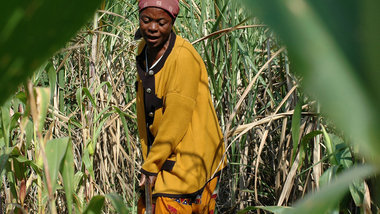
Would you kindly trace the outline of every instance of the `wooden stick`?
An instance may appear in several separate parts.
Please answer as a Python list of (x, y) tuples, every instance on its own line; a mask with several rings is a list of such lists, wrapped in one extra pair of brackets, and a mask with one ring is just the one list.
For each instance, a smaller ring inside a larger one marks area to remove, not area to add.
[(148, 175), (145, 180), (145, 201), (146, 209), (145, 213), (148, 214), (153, 214), (152, 203), (152, 192), (150, 180)]

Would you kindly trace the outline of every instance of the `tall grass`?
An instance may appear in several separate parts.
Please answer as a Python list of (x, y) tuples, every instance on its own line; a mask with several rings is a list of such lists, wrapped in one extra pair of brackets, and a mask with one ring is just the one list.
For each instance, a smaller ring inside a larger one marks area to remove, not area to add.
[[(137, 182), (142, 159), (137, 132), (134, 83), (136, 78), (135, 53), (138, 41), (132, 39), (138, 27), (137, 1), (109, 0), (103, 2), (90, 21), (59, 51), (34, 73), (29, 82), (1, 108), (1, 169), (5, 168), (1, 185), (2, 206), (7, 213), (15, 209), (43, 213), (46, 207), (59, 213), (68, 212), (136, 212), (138, 193)], [(275, 33), (251, 14), (239, 1), (215, 0), (180, 0), (181, 11), (174, 28), (175, 32), (191, 42), (204, 59), (208, 71), (210, 87), (214, 103), (224, 135), (229, 164), (220, 177), (221, 186), (217, 207), (219, 213), (247, 212), (261, 207), (272, 212), (294, 204), (299, 199), (331, 182), (334, 176), (360, 162), (355, 150), (346, 144), (347, 138), (338, 131), (333, 123), (320, 114), (319, 105), (299, 88), (303, 78), (294, 74), (294, 67), (282, 42)], [(329, 208), (333, 211), (349, 211), (354, 213), (368, 208), (370, 201), (368, 183), (361, 180), (351, 185), (350, 192), (340, 206), (333, 203)], [(61, 160), (43, 160), (44, 155), (39, 155), (40, 143), (52, 139), (66, 139)], [(43, 188), (42, 183), (52, 174), (57, 176)], [(52, 171), (51, 163), (58, 164), (60, 171)], [(41, 99), (46, 103), (45, 110), (39, 111)], [(38, 129), (32, 127), (40, 124)]]
[[(289, 174), (292, 156), (296, 157), (298, 152), (298, 137), (293, 149), (291, 126), (290, 120), (297, 103), (303, 104), (302, 121), (300, 108), (299, 112), (298, 136), (303, 136), (316, 129), (318, 119), (317, 115), (312, 109), (313, 104), (307, 99), (299, 98), (300, 94), (297, 90), (297, 79), (291, 73), (286, 52), (282, 49), (282, 45), (274, 34), (254, 18), (250, 17), (239, 2), (223, 1), (203, 1), (199, 7), (189, 7), (182, 11), (183, 17), (177, 21), (178, 31), (191, 41), (196, 41), (195, 46), (205, 60), (209, 73), (211, 90), (214, 97), (214, 103), (222, 125), (228, 150), (229, 166), (222, 178), (224, 189), (222, 188), (220, 210), (224, 212), (232, 212), (250, 205), (273, 204), (286, 204), (302, 196), (305, 191), (313, 189), (317, 185), (311, 181), (309, 172), (300, 176), (295, 181), (295, 173)], [(309, 166), (321, 161), (317, 158), (308, 162)], [(185, 26), (192, 26), (193, 31), (188, 35)], [(302, 191), (291, 187), (299, 185), (303, 186)], [(221, 32), (213, 36), (207, 36), (215, 32)], [(289, 182), (284, 186), (287, 178)], [(297, 166), (293, 165), (297, 170), (299, 159)], [(312, 147), (306, 150), (311, 151)]]

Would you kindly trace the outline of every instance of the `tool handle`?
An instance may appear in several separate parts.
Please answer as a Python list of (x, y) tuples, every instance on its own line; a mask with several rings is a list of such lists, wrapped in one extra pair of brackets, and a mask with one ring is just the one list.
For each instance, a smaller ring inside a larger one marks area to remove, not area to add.
[(153, 214), (152, 203), (152, 192), (151, 183), (149, 178), (148, 176), (145, 180), (145, 198), (146, 212), (144, 213), (149, 214)]

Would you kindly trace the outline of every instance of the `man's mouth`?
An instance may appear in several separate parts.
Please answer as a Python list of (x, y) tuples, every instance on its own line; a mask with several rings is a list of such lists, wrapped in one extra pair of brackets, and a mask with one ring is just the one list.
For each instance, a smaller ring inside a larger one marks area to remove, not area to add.
[(158, 37), (149, 37), (149, 36), (145, 39), (147, 39), (147, 42), (152, 43), (158, 42), (156, 41), (160, 38)]

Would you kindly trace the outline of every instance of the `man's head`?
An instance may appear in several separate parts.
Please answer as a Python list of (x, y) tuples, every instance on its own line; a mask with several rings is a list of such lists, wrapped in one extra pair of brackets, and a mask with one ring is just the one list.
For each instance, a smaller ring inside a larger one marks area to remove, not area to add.
[(140, 13), (145, 9), (149, 7), (153, 7), (160, 8), (164, 10), (168, 13), (169, 13), (172, 18), (173, 18), (173, 23), (176, 18), (179, 12), (179, 4), (178, 0), (140, 0), (138, 5), (139, 7), (139, 11)]
[(145, 40), (148, 46), (148, 48), (160, 50), (168, 40), (171, 32), (174, 21), (179, 11), (178, 0), (144, 0), (140, 0), (139, 4), (140, 18), (140, 31), (141, 35)]

